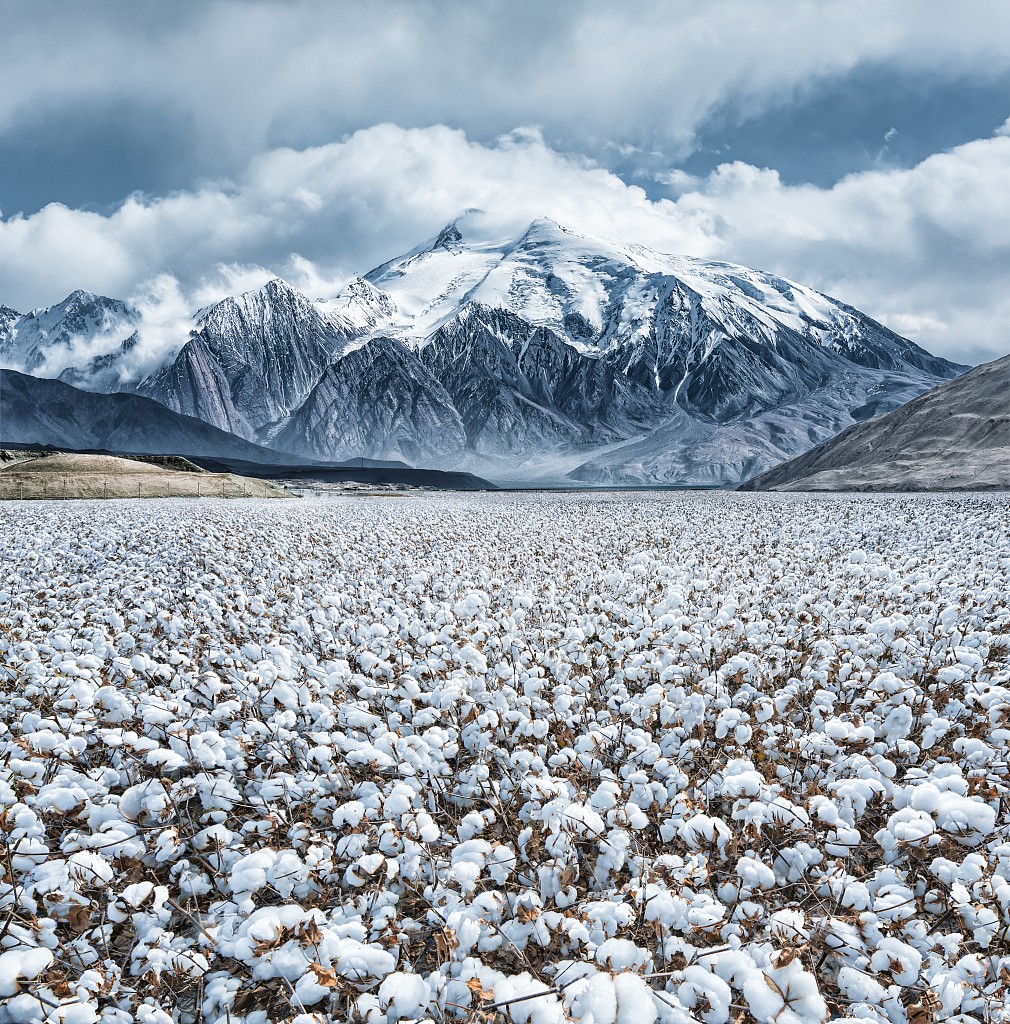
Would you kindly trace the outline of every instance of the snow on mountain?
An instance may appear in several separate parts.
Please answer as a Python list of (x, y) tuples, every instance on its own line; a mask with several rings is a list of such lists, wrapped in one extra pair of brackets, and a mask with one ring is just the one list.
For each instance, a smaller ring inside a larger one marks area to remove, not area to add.
[(316, 306), (338, 330), (348, 333), (370, 332), (392, 322), (397, 313), (396, 304), (388, 294), (380, 290), (362, 278), (355, 278), (334, 298), (316, 300)]
[[(640, 376), (651, 372), (656, 384), (666, 390), (684, 380), (690, 363), (705, 358), (729, 338), (774, 343), (784, 333), (797, 335), (866, 366), (892, 369), (913, 368), (943, 375), (950, 366), (849, 307), (804, 286), (740, 266), (654, 252), (647, 248), (579, 234), (544, 217), (536, 220), (515, 240), (483, 239), (479, 219), (472, 210), (442, 230), (435, 239), (370, 272), (365, 279), (391, 297), (402, 314), (394, 329), (415, 338), (427, 338), (469, 302), (511, 310), (534, 325), (547, 326), (584, 352), (620, 352), (630, 372)], [(690, 350), (682, 350), (690, 333)]]
[[(201, 311), (196, 328), (170, 363), (131, 389), (254, 442), (270, 444), (282, 436), (288, 448), (316, 458), (397, 457), (439, 468), (461, 468), (502, 481), (732, 483), (788, 459), (861, 420), (890, 410), (965, 369), (931, 355), (851, 307), (789, 280), (730, 264), (656, 253), (643, 247), (579, 234), (550, 220), (537, 219), (515, 238), (494, 237), (479, 211), (468, 211), (426, 242), (349, 283), (337, 296), (313, 302), (279, 279)], [(58, 307), (21, 317), (12, 311), (0, 313), (0, 354), (60, 373), (71, 382), (99, 390), (118, 388), (117, 359), (130, 341), (129, 306), (77, 292)]]
[(22, 315), (16, 310), (0, 303), (0, 350), (4, 347), (8, 341), (12, 333), (16, 321), (20, 319)]
[(96, 390), (113, 390), (119, 382), (118, 364), (121, 358), (136, 345), (140, 313), (125, 301), (78, 290), (59, 303), (21, 315), (7, 306), (0, 308), (0, 366), (43, 377), (60, 377), (74, 384)]
[(203, 418), (219, 427), (256, 441), (264, 439), (275, 425), (302, 404), (326, 368), (356, 332), (337, 325), (322, 314), (313, 302), (281, 280), (274, 279), (257, 289), (225, 299), (206, 310), (190, 338), (170, 364), (139, 384), (137, 390), (174, 410)]

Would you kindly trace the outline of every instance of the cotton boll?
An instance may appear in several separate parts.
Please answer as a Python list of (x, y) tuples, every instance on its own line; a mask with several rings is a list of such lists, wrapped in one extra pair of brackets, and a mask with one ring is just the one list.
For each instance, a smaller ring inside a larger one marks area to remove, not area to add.
[(870, 969), (876, 972), (888, 971), (897, 984), (908, 987), (917, 984), (922, 964), (922, 955), (911, 946), (893, 937), (885, 937), (878, 941), (876, 950), (871, 958)]
[(386, 1019), (391, 1023), (421, 1017), (426, 1011), (431, 998), (431, 991), (426, 981), (419, 975), (406, 972), (395, 972), (386, 976), (380, 985), (377, 993), (380, 1008), (386, 1013)]
[(683, 972), (684, 980), (677, 990), (678, 999), (686, 1007), (692, 1010), (707, 1024), (721, 1024), (729, 1019), (730, 1005), (732, 1001), (732, 991), (729, 985), (717, 975), (699, 965), (688, 965)]
[(606, 973), (598, 973), (584, 981), (577, 981), (572, 987), (572, 1014), (575, 1019), (585, 1023), (590, 1021), (594, 1024), (615, 1024), (618, 1010), (617, 995), (613, 977)]
[(596, 962), (611, 971), (626, 971), (632, 968), (645, 969), (650, 962), (651, 958), (649, 952), (628, 939), (609, 938), (600, 944), (595, 953)]
[(653, 1024), (659, 1016), (655, 999), (647, 983), (639, 975), (625, 972), (617, 974), (613, 980), (616, 999), (616, 1011), (615, 1024)]
[(7, 997), (16, 995), (26, 983), (32, 981), (53, 963), (54, 955), (51, 950), (42, 948), (17, 948), (0, 951), (0, 996)]

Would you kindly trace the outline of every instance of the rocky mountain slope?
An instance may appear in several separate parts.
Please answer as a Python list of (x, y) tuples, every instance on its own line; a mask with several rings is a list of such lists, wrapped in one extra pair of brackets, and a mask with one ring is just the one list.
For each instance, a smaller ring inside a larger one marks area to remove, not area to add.
[(203, 455), (270, 463), (292, 462), (292, 456), (265, 448), (223, 431), (199, 419), (178, 414), (147, 398), (127, 393), (101, 394), (80, 390), (60, 381), (38, 378), (11, 370), (0, 369), (0, 444), (15, 443), (76, 449), (101, 449), (126, 453)]
[(169, 365), (140, 384), (136, 390), (177, 411), (199, 417), (219, 427), (254, 440), (267, 434), (270, 428), (300, 406), (328, 366), (355, 331), (326, 319), (311, 301), (280, 280), (272, 280), (260, 289), (221, 301), (205, 312), (187, 343)]
[(740, 487), (744, 490), (933, 490), (1010, 489), (1010, 355), (975, 368), (952, 381), (940, 385), (894, 411), (852, 427), (802, 455), (753, 478)]
[[(791, 281), (733, 265), (659, 254), (637, 246), (582, 235), (547, 220), (536, 220), (515, 239), (490, 238), (478, 213), (471, 211), (413, 250), (352, 281), (339, 295), (313, 302), (280, 280), (203, 310), (191, 335), (168, 365), (131, 388), (178, 411), (260, 444), (282, 446), (306, 457), (332, 459), (353, 456), (401, 459), (429, 467), (463, 469), (501, 481), (730, 484), (787, 459), (863, 419), (892, 409), (965, 369), (931, 355), (854, 309)], [(90, 363), (61, 369), (100, 390), (104, 371)]]

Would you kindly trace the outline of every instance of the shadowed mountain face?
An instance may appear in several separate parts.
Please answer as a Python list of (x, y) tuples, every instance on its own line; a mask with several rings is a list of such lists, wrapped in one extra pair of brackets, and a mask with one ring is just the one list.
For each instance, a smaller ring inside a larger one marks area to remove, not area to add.
[(459, 455), (467, 441), (462, 422), (449, 395), (409, 349), (393, 339), (378, 338), (329, 365), (303, 403), (273, 438), (279, 447), (326, 459), (353, 457), (364, 451), (381, 452), (383, 458), (403, 459), (414, 464), (436, 465)]
[[(278, 280), (204, 310), (188, 340), (162, 369), (130, 388), (171, 408), (254, 442), (325, 460), (358, 456), (401, 459), (435, 467), (469, 470), (498, 480), (615, 483), (732, 483), (810, 448), (863, 418), (888, 411), (965, 369), (932, 356), (854, 309), (793, 282), (738, 266), (655, 253), (638, 246), (581, 236), (551, 221), (537, 220), (518, 239), (488, 239), (475, 212), (447, 226), (435, 239), (355, 280), (335, 297), (313, 302)], [(98, 389), (118, 364), (116, 352), (102, 352), (80, 366), (63, 367), (64, 377)], [(23, 319), (13, 314), (7, 329), (0, 314), (0, 337), (16, 337)]]
[(181, 453), (232, 458), (258, 462), (291, 462), (291, 456), (258, 446), (197, 419), (176, 413), (147, 398), (130, 394), (99, 394), (82, 391), (60, 381), (37, 378), (10, 370), (0, 370), (0, 442), (150, 454), (170, 454)]
[(745, 490), (929, 490), (1010, 488), (1010, 355), (975, 368), (952, 381), (940, 385), (894, 411), (852, 427), (801, 456), (754, 477), (741, 487)]

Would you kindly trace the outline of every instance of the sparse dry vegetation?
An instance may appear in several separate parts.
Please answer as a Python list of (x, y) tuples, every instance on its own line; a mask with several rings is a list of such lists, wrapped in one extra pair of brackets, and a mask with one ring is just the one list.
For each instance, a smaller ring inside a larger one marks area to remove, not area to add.
[(162, 458), (143, 461), (102, 455), (18, 453), (18, 457), (0, 461), (0, 500), (41, 500), (119, 498), (212, 497), (285, 497), (285, 491), (269, 482), (227, 473), (208, 473), (183, 459)]

